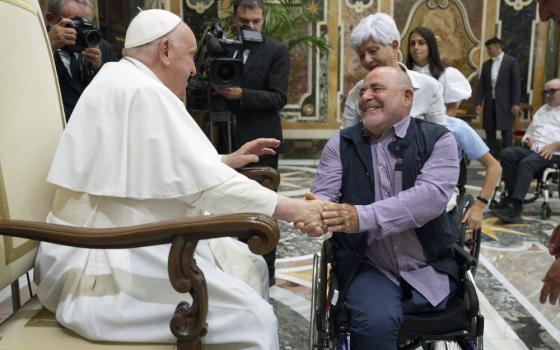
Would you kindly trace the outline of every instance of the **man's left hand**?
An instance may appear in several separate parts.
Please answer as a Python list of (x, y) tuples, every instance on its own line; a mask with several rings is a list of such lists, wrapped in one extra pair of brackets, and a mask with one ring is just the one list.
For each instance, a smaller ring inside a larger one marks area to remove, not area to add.
[(461, 223), (467, 224), (467, 228), (474, 231), (480, 229), (482, 225), (483, 214), (484, 204), (478, 202), (480, 201), (475, 201), (473, 205), (467, 210), (462, 219)]
[(241, 99), (242, 95), (242, 88), (238, 87), (222, 87), (218, 88), (215, 88), (218, 94), (219, 94), (228, 99), (232, 100)]
[(272, 155), (276, 154), (275, 150), (280, 144), (279, 140), (272, 138), (259, 138), (246, 143), (236, 151), (222, 157), (222, 162), (235, 169), (242, 167), (250, 163), (258, 162), (260, 156), (267, 155)]
[(554, 154), (556, 151), (556, 147), (552, 144), (548, 144), (539, 149), (538, 152), (539, 155), (548, 160), (551, 160), (554, 155)]
[(323, 211), (322, 213), (323, 225), (326, 226), (328, 231), (333, 232), (355, 233), (359, 231), (359, 220), (357, 211), (354, 206), (347, 204), (328, 203), (322, 206)]
[(84, 49), (81, 53), (83, 57), (87, 60), (93, 69), (97, 71), (101, 68), (102, 62), (102, 55), (101, 50), (97, 47), (91, 47), (93, 48), (88, 48)]
[(557, 301), (560, 294), (560, 259), (556, 259), (552, 264), (546, 274), (543, 280), (544, 284), (541, 290), (540, 297), (540, 303), (545, 304), (548, 298), (549, 304), (555, 305)]

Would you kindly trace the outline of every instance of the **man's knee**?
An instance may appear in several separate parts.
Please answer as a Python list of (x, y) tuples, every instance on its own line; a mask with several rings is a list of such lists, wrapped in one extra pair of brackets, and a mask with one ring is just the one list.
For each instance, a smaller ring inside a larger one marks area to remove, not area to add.
[(402, 314), (396, 313), (375, 312), (361, 315), (352, 318), (351, 333), (351, 341), (352, 349), (395, 349), (397, 344), (398, 337), (402, 320)]

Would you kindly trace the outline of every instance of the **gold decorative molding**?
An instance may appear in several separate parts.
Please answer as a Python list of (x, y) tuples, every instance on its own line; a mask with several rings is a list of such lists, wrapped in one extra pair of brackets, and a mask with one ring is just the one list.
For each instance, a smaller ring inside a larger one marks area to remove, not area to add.
[(504, 0), (506, 4), (512, 7), (517, 11), (519, 11), (523, 9), (525, 7), (529, 5), (534, 1), (532, 0)]
[(185, 1), (187, 8), (191, 9), (195, 11), (199, 14), (202, 14), (213, 5), (215, 1), (213, 0), (185, 0)]
[[(546, 67), (546, 60), (547, 38), (549, 26), (548, 21), (543, 23), (538, 23), (534, 40), (535, 40), (535, 48), (534, 67)], [(532, 103), (533, 111), (535, 111), (543, 104), (541, 92), (546, 81), (545, 73), (545, 69), (533, 69), (533, 96)]]
[(333, 74), (340, 71), (339, 62), (338, 58), (340, 54), (339, 50), (339, 29), (340, 7), (340, 2), (336, 1), (328, 1), (328, 14), (327, 19), (328, 37), (328, 41), (332, 48), (337, 48), (336, 51), (332, 50), (328, 55), (327, 62), (328, 72), (327, 76), (328, 92), (327, 121), (336, 123), (337, 117), (339, 114), (339, 90), (338, 92), (339, 74)]

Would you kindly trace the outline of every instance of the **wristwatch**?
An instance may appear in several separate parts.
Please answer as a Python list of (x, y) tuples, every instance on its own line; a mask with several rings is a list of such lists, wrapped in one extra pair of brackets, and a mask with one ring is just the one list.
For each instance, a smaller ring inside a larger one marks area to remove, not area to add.
[(476, 199), (477, 200), (481, 202), (486, 205), (489, 203), (488, 199), (486, 199), (480, 196), (477, 196)]

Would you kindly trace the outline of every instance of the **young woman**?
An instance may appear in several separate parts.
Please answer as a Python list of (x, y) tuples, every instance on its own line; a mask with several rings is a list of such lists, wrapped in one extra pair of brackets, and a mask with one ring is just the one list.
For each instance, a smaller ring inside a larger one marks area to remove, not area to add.
[(470, 84), (460, 71), (455, 68), (444, 65), (441, 60), (437, 43), (434, 34), (429, 28), (423, 27), (417, 27), (409, 34), (409, 48), (406, 62), (407, 68), (433, 77), (439, 81), (442, 87), (443, 91), (444, 102), (447, 108), (447, 113), (450, 117), (456, 115), (457, 107), (459, 102), (470, 97), (472, 92)]
[[(462, 222), (467, 224), (468, 228), (474, 230), (481, 229), (484, 209), (500, 178), (502, 169), (499, 162), (490, 154), (489, 149), (477, 133), (465, 122), (459, 118), (454, 118), (459, 101), (470, 98), (472, 90), (468, 81), (459, 70), (444, 65), (441, 61), (437, 43), (433, 32), (425, 27), (417, 27), (409, 34), (409, 51), (406, 63), (408, 68), (431, 76), (438, 80), (443, 90), (443, 97), (447, 110), (448, 128), (453, 132), (462, 155), (471, 160), (478, 160), (484, 167), (486, 171), (483, 184), (475, 202), (463, 216)], [(454, 199), (449, 202), (454, 204)]]

